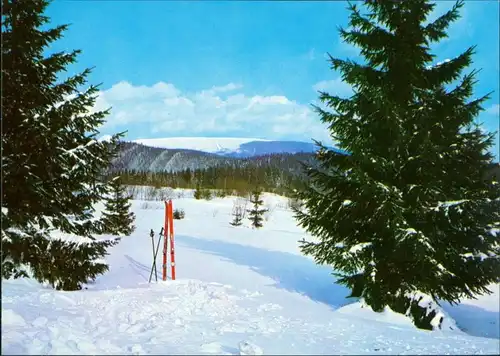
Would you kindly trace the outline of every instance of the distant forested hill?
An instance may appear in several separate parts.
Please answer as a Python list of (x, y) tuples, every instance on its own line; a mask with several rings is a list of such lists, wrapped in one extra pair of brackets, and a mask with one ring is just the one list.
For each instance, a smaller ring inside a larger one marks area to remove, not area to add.
[[(243, 158), (228, 157), (199, 151), (182, 149), (169, 149), (146, 146), (142, 144), (127, 142), (122, 142), (118, 157), (114, 160), (110, 169), (110, 174), (119, 174), (127, 184), (166, 186), (182, 188), (199, 188), (232, 191), (248, 191), (258, 186), (266, 191), (287, 194), (292, 190), (299, 187), (306, 179), (300, 162), (315, 163), (314, 153), (282, 153)], [(491, 168), (490, 174), (495, 175), (500, 182), (500, 164), (494, 164)]]
[(114, 160), (109, 173), (114, 174), (118, 173), (126, 184), (165, 186), (184, 188), (193, 188), (200, 187), (207, 189), (246, 191), (259, 187), (266, 190), (284, 194), (299, 186), (304, 179), (301, 162), (314, 162), (314, 153), (286, 153), (274, 154), (244, 158), (236, 158), (226, 157), (194, 150), (155, 148), (136, 143), (122, 142), (118, 157)]

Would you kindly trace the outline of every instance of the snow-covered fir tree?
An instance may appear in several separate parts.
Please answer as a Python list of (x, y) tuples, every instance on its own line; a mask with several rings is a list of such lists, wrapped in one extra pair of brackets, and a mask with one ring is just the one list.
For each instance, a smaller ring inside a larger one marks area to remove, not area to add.
[(262, 192), (258, 188), (251, 193), (250, 202), (254, 206), (248, 210), (248, 217), (250, 221), (253, 228), (259, 228), (263, 226), (262, 221), (263, 223), (263, 214), (268, 210), (260, 208), (264, 203), (261, 197)]
[(102, 232), (109, 234), (130, 236), (135, 229), (134, 223), (135, 219), (135, 214), (130, 211), (131, 205), (130, 198), (126, 193), (126, 187), (121, 184), (119, 176), (110, 180), (111, 191), (109, 196), (105, 198), (105, 209), (102, 214), (101, 222), (102, 226)]
[[(93, 205), (100, 200), (109, 190), (108, 184), (99, 181), (99, 176), (105, 171), (116, 152), (116, 143), (120, 135), (114, 135), (108, 143), (97, 140), (98, 129), (104, 122), (107, 111), (92, 111), (98, 91), (94, 85), (82, 90), (90, 70), (58, 80), (59, 73), (75, 62), (80, 51), (58, 52), (44, 56), (49, 45), (63, 36), (67, 25), (48, 28), (49, 18), (43, 15), (50, 1), (43, 0), (18, 1), (2, 0), (2, 179), (2, 278), (31, 276), (56, 288), (68, 290), (80, 289), (82, 285), (108, 269), (102, 259), (106, 254), (107, 248), (115, 244), (115, 240), (97, 240), (92, 236), (98, 229), (95, 223)], [(80, 237), (79, 243), (63, 238), (68, 234)]]
[(437, 60), (430, 50), (431, 44), (447, 37), (446, 30), (460, 15), (462, 0), (431, 23), (426, 20), (436, 5), (426, 0), (399, 1), (365, 0), (363, 6), (367, 13), (356, 4), (350, 5), (350, 28), (339, 30), (342, 40), (360, 48), (364, 63), (330, 57), (332, 69), (341, 71), (343, 81), (352, 86), (354, 94), (347, 99), (321, 92), (320, 98), (324, 106), (316, 108), (323, 123), (329, 125), (331, 136), (347, 154), (341, 154), (323, 147), (316, 154), (321, 167), (307, 169), (310, 184), (296, 196), (304, 203), (303, 209), (294, 209), (300, 225), (317, 238), (317, 242), (302, 241), (302, 252), (314, 257), (317, 263), (331, 265), (339, 278), (337, 282), (351, 288), (353, 297), (361, 297), (377, 313), (389, 305), (395, 311), (411, 316), (419, 328), (432, 329), (441, 324), (434, 307), (427, 311), (423, 300), (457, 302), (462, 298), (489, 293), (487, 285), (500, 281), (500, 184), (488, 173), (494, 156), (487, 150), (492, 147), (493, 134), (485, 133), (474, 121), (488, 96), (477, 96), (473, 89), (477, 70), (466, 70), (472, 63), (474, 47), (466, 48), (454, 58)]

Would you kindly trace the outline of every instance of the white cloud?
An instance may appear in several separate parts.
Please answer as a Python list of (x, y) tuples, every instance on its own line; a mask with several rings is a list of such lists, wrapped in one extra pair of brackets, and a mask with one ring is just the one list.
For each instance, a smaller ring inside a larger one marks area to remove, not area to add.
[(263, 107), (271, 105), (282, 105), (293, 104), (286, 97), (282, 96), (271, 96), (265, 97), (259, 96), (255, 96), (250, 99), (250, 104), (246, 107), (249, 109), (253, 107), (259, 107), (259, 106)]
[(92, 112), (104, 111), (110, 108), (112, 106), (111, 105), (104, 97), (101, 91), (97, 97), (93, 107), (91, 111)]
[(352, 95), (353, 93), (352, 87), (347, 83), (343, 81), (340, 77), (333, 80), (329, 80), (321, 81), (312, 86), (315, 91), (321, 91), (329, 93), (327, 94), (343, 97), (347, 97)]
[(153, 96), (170, 97), (174, 97), (180, 94), (179, 92), (173, 85), (162, 82), (159, 82), (150, 87), (144, 86), (134, 86), (126, 81), (122, 81), (112, 86), (112, 88), (106, 91), (106, 99), (113, 101), (124, 101), (132, 99), (143, 98), (148, 98)]
[(211, 91), (215, 93), (218, 92), (225, 92), (237, 90), (242, 88), (242, 86), (241, 84), (229, 83), (229, 84), (222, 86), (215, 86), (211, 88)]
[(107, 90), (101, 91), (95, 105), (98, 109), (113, 107), (101, 132), (110, 133), (129, 129), (129, 138), (133, 140), (138, 133), (134, 134), (134, 130), (140, 131), (140, 136), (211, 136), (215, 135), (226, 136), (240, 136), (273, 139), (301, 139), (308, 140), (312, 137), (321, 140), (328, 140), (328, 130), (308, 103), (302, 104), (283, 96), (248, 96), (239, 91), (243, 86), (232, 83), (193, 93), (184, 93), (171, 84), (161, 82), (151, 86), (137, 86), (121, 81)]
[(486, 112), (490, 114), (497, 115), (499, 115), (500, 113), (500, 105), (498, 104), (493, 104), (493, 105), (486, 109)]

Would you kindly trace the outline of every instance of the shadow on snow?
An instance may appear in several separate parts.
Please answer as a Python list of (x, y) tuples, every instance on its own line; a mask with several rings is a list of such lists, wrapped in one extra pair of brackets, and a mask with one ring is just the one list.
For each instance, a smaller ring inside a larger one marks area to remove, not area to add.
[[(206, 240), (182, 235), (178, 235), (176, 239), (177, 243), (220, 257), (239, 265), (246, 266), (258, 273), (274, 280), (275, 287), (304, 295), (317, 302), (324, 303), (336, 309), (356, 301), (356, 298), (346, 298), (349, 294), (349, 290), (342, 286), (335, 284), (335, 277), (331, 275), (331, 267), (317, 265), (311, 260), (305, 257), (284, 252), (268, 250), (249, 246), (214, 240)], [(488, 311), (476, 306), (461, 304), (453, 306), (443, 302), (442, 307), (456, 322), (459, 327), (466, 333), (473, 336), (492, 338), (498, 338), (500, 333), (500, 317), (499, 313)]]
[[(162, 281), (162, 272), (161, 263), (156, 262), (156, 271), (152, 268), (152, 264), (148, 266), (139, 262), (130, 256), (125, 254), (125, 257), (128, 261), (131, 268), (146, 281), (149, 281), (151, 275), (151, 282), (158, 281)], [(153, 273), (151, 274), (152, 269)]]
[(442, 307), (456, 323), (459, 328), (466, 333), (472, 336), (491, 338), (498, 339), (500, 336), (500, 313), (486, 310), (476, 306), (465, 304), (452, 305), (443, 302)]
[(275, 281), (275, 287), (304, 295), (317, 302), (324, 303), (336, 309), (347, 304), (356, 301), (345, 297), (350, 294), (348, 289), (336, 284), (330, 267), (317, 265), (311, 260), (305, 257), (284, 252), (267, 250), (255, 247), (214, 240), (207, 240), (181, 235), (176, 236), (177, 243), (221, 257), (236, 264), (248, 267), (252, 270)]

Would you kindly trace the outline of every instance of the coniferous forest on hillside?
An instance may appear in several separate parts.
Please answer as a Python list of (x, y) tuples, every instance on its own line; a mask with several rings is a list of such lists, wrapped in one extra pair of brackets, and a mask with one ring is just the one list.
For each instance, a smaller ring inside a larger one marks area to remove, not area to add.
[[(217, 195), (222, 196), (230, 194), (245, 195), (257, 187), (267, 192), (288, 196), (293, 195), (293, 191), (301, 188), (308, 179), (304, 169), (304, 164), (317, 165), (315, 154), (307, 153), (291, 153), (272, 154), (247, 158), (229, 158), (203, 152), (178, 149), (174, 150), (148, 146), (129, 142), (121, 142), (118, 156), (112, 163), (105, 176), (109, 179), (119, 174), (124, 185), (139, 185), (188, 189), (194, 189), (198, 188), (218, 191)], [(500, 180), (500, 164), (492, 164), (486, 177), (493, 176)]]
[(106, 175), (108, 179), (119, 175), (123, 184), (130, 185), (148, 185), (158, 187), (165, 187), (194, 189), (199, 188), (217, 190), (222, 194), (246, 194), (257, 187), (265, 191), (282, 195), (289, 196), (294, 189), (299, 189), (306, 178), (303, 167), (305, 163), (314, 164), (315, 160), (314, 154), (309, 153), (283, 154), (272, 154), (247, 158), (229, 158), (197, 151), (183, 150), (170, 150), (126, 142), (121, 142), (120, 147), (120, 152), (111, 165)]

